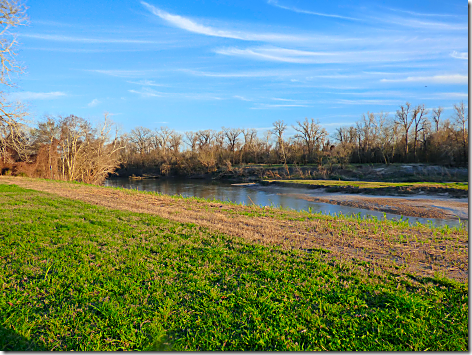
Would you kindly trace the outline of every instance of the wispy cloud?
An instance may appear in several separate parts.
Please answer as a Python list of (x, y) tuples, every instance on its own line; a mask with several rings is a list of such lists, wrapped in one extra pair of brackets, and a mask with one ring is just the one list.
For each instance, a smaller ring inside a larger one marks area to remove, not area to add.
[(468, 98), (468, 93), (448, 92), (444, 93), (434, 93), (427, 95), (418, 95), (419, 98), (426, 100), (426, 99), (431, 100), (446, 99), (463, 100), (467, 100)]
[(178, 98), (182, 99), (203, 100), (222, 100), (224, 99), (212, 93), (182, 93), (162, 92), (156, 91), (149, 88), (144, 88), (140, 91), (136, 90), (128, 90), (128, 92), (139, 95), (143, 98), (150, 98), (154, 97), (159, 98)]
[(70, 53), (99, 53), (122, 52), (136, 52), (146, 50), (142, 48), (138, 49), (127, 49), (122, 47), (118, 48), (68, 48), (46, 47), (34, 47), (24, 46), (23, 48), (24, 50), (35, 51), (61, 52)]
[(89, 107), (94, 107), (101, 103), (98, 99), (94, 99), (89, 103), (86, 105)]
[(80, 48), (50, 47), (37, 47), (23, 46), (23, 50), (36, 51), (61, 52), (70, 53), (102, 53), (125, 52), (135, 52), (152, 51), (156, 49), (150, 46), (142, 47), (129, 48), (125, 46), (119, 46), (95, 48)]
[(368, 99), (364, 100), (354, 100), (340, 99), (338, 100), (334, 100), (334, 103), (348, 105), (398, 105), (399, 101), (397, 100), (377, 100), (373, 99), (373, 100)]
[(69, 23), (53, 21), (41, 20), (33, 19), (35, 20), (31, 20), (31, 23), (34, 25), (44, 25), (48, 26), (67, 27), (74, 27), (75, 25)]
[(215, 52), (219, 54), (231, 56), (238, 56), (261, 59), (273, 61), (277, 61), (291, 63), (314, 63), (317, 57), (329, 55), (330, 54), (319, 52), (312, 52), (288, 49), (280, 48), (270, 48), (258, 47), (242, 49), (232, 47), (228, 48), (216, 49)]
[(381, 79), (381, 82), (421, 82), (425, 83), (444, 84), (468, 84), (468, 75), (453, 74), (451, 75), (446, 75), (426, 76), (422, 76), (410, 77), (399, 79)]
[(425, 52), (412, 50), (394, 51), (389, 51), (384, 49), (356, 51), (349, 50), (332, 52), (299, 50), (276, 47), (271, 47), (264, 46), (260, 47), (254, 47), (242, 49), (234, 47), (214, 49), (216, 53), (229, 56), (237, 56), (255, 59), (272, 61), (289, 63), (306, 64), (346, 63), (386, 62), (401, 61), (406, 61), (421, 57)]
[(235, 95), (232, 97), (243, 101), (252, 101), (252, 100), (242, 96), (236, 95)]
[(286, 6), (282, 5), (276, 0), (268, 0), (267, 3), (276, 7), (298, 13), (320, 16), (347, 20), (361, 21), (361, 19), (345, 16), (334, 14), (329, 14), (305, 10), (290, 6)]
[(434, 21), (426, 21), (419, 19), (414, 18), (396, 17), (382, 17), (381, 19), (375, 18), (376, 20), (380, 20), (385, 23), (389, 23), (406, 27), (438, 31), (439, 30), (465, 31), (469, 30), (468, 29), (467, 22), (463, 24), (443, 22)]
[(151, 86), (160, 87), (165, 86), (164, 84), (160, 84), (155, 82), (151, 80), (144, 79), (136, 82), (132, 81), (128, 81), (128, 83), (135, 84), (143, 86)]
[(156, 92), (145, 90), (141, 91), (135, 90), (128, 90), (128, 92), (139, 95), (144, 98), (155, 97), (163, 97), (162, 93)]
[(406, 10), (390, 8), (385, 8), (391, 11), (406, 13), (412, 15), (420, 17), (426, 17), (424, 16), (431, 17), (458, 17), (458, 15), (451, 14), (447, 14), (427, 13), (420, 13)]
[(253, 109), (265, 109), (284, 108), (303, 107), (313, 107), (309, 105), (295, 104), (259, 104), (256, 106), (250, 108)]
[(454, 51), (449, 55), (452, 57), (458, 59), (463, 59), (468, 60), (468, 53), (466, 52), (460, 52)]
[(34, 92), (24, 91), (26, 92), (21, 92), (13, 93), (9, 94), (10, 98), (18, 100), (45, 100), (56, 99), (62, 97), (67, 96), (67, 94), (63, 92), (55, 91), (57, 92)]
[(44, 34), (19, 34), (23, 37), (44, 40), (50, 41), (69, 42), (91, 43), (102, 44), (108, 43), (129, 44), (153, 44), (164, 43), (160, 41), (141, 40), (137, 39), (119, 38), (96, 38), (78, 37), (58, 35)]
[(141, 0), (141, 4), (147, 8), (150, 12), (174, 26), (190, 32), (209, 36), (251, 41), (295, 41), (303, 39), (298, 36), (287, 35), (283, 34), (263, 33), (257, 33), (241, 31), (224, 30), (200, 24), (188, 18), (178, 15), (171, 14)]
[(199, 71), (187, 69), (179, 69), (179, 71), (187, 73), (192, 75), (205, 77), (228, 78), (247, 78), (268, 77), (287, 76), (291, 76), (297, 72), (293, 70), (272, 70), (252, 71), (230, 72), (211, 72)]
[(154, 72), (157, 72), (157, 70), (117, 70), (112, 69), (108, 70), (86, 70), (86, 71), (99, 73), (102, 74), (116, 77), (127, 78), (134, 78), (144, 76), (148, 76)]
[(283, 105), (302, 105), (313, 104), (313, 102), (312, 101), (296, 99), (277, 98), (271, 98), (271, 100), (276, 101), (286, 102), (288, 103)]

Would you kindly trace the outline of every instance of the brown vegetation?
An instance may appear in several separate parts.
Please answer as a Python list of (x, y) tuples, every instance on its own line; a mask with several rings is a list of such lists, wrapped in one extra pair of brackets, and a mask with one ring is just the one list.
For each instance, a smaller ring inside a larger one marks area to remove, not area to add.
[(122, 141), (118, 137), (117, 133), (112, 134), (113, 125), (105, 115), (105, 120), (100, 126), (93, 128), (86, 120), (73, 115), (62, 118), (47, 117), (45, 122), (39, 123), (37, 127), (30, 130), (28, 136), (29, 153), (26, 159), (22, 159), (15, 149), (11, 146), (3, 153), (0, 162), (0, 168), (3, 174), (23, 175), (31, 177), (38, 177), (69, 181), (79, 181), (87, 183), (98, 184), (102, 183), (109, 174), (113, 174), (120, 162), (119, 152), (122, 148)]
[[(272, 130), (267, 131), (263, 137), (258, 137), (254, 129), (222, 128), (222, 131), (202, 130), (195, 132), (186, 132), (184, 136), (166, 127), (153, 131), (140, 127), (132, 131), (125, 141), (126, 148), (123, 152), (122, 163), (119, 173), (124, 176), (133, 174), (186, 175), (233, 171), (236, 166), (240, 167), (253, 164), (283, 164), (285, 177), (291, 177), (287, 165), (312, 165), (330, 167), (334, 164), (344, 165), (348, 163), (425, 163), (458, 166), (466, 165), (468, 160), (468, 132), (467, 128), (468, 116), (463, 104), (455, 105), (452, 120), (441, 118), (443, 108), (434, 109), (428, 118), (429, 112), (423, 105), (413, 106), (408, 102), (400, 107), (393, 118), (383, 113), (368, 113), (352, 126), (337, 128), (330, 140), (325, 129), (313, 119), (305, 119), (292, 126), (296, 133), (291, 137), (286, 138), (287, 126), (283, 121), (274, 121)], [(178, 150), (170, 146), (168, 136), (186, 144)]]
[(153, 131), (144, 127), (137, 127), (128, 134), (111, 136), (113, 126), (106, 117), (103, 126), (94, 128), (85, 119), (72, 115), (65, 117), (48, 117), (36, 127), (27, 129), (24, 124), (18, 139), (11, 139), (12, 134), (0, 141), (3, 148), (0, 152), (2, 173), (23, 174), (29, 176), (99, 184), (117, 169), (121, 176), (140, 175), (186, 175), (211, 174), (218, 171), (221, 176), (226, 172), (237, 176), (240, 169), (255, 164), (283, 164), (283, 178), (290, 178), (293, 170), (289, 166), (310, 165), (314, 166), (321, 175), (328, 175), (334, 164), (342, 168), (349, 163), (385, 163), (419, 162), (457, 166), (466, 165), (468, 160), (468, 113), (462, 103), (454, 106), (453, 122), (440, 119), (443, 108), (433, 109), (434, 132), (424, 105), (413, 107), (408, 103), (398, 110), (394, 119), (385, 114), (368, 113), (352, 126), (337, 128), (332, 137), (336, 143), (332, 145), (325, 130), (315, 119), (299, 121), (293, 127), (296, 133), (293, 137), (285, 138), (287, 126), (283, 121), (275, 121), (272, 128), (262, 139), (254, 129), (224, 128), (220, 131), (203, 130), (181, 134), (165, 126)]

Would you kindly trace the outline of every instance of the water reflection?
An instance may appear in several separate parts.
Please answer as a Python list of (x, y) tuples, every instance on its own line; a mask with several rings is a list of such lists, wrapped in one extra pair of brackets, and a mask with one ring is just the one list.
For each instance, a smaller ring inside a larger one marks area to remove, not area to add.
[[(112, 178), (105, 181), (105, 186), (120, 187), (143, 191), (152, 191), (170, 195), (180, 195), (184, 197), (199, 197), (211, 200), (215, 199), (248, 205), (255, 204), (261, 206), (269, 206), (316, 212), (333, 215), (350, 215), (354, 214), (363, 217), (375, 216), (379, 219), (385, 218), (399, 220), (399, 215), (345, 206), (309, 201), (286, 194), (300, 194), (301, 190), (297, 188), (254, 185), (246, 186), (233, 186), (230, 182), (186, 179), (155, 179), (133, 180), (126, 178)], [(431, 223), (437, 226), (459, 226), (459, 220), (441, 219), (431, 219), (403, 216), (404, 220), (408, 218), (409, 223), (413, 224), (417, 222), (424, 223)], [(310, 190), (307, 194), (314, 194)]]

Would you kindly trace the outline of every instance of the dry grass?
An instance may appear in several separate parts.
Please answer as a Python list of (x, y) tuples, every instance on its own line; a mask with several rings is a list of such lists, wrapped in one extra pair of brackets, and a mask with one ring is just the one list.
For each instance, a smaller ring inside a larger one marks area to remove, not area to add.
[(309, 250), (316, 249), (323, 249), (327, 251), (326, 258), (355, 259), (371, 263), (393, 273), (408, 273), (413, 275), (430, 277), (441, 275), (463, 282), (468, 282), (468, 232), (464, 229), (432, 228), (425, 226), (413, 227), (388, 221), (373, 221), (357, 220), (352, 218), (315, 215), (303, 212), (289, 211), (272, 208), (261, 208), (257, 206), (244, 206), (187, 198), (180, 198), (128, 190), (81, 184), (73, 184), (48, 180), (1, 176), (0, 182), (18, 185), (22, 187), (51, 193), (57, 195), (115, 209), (158, 215), (171, 220), (183, 223), (193, 223), (207, 228), (212, 231), (222, 232), (268, 245), (280, 245), (285, 247)]

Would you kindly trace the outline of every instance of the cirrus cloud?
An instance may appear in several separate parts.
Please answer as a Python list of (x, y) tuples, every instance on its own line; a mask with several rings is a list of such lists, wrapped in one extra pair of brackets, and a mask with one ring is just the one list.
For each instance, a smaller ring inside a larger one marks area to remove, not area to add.
[(188, 18), (178, 15), (171, 14), (141, 0), (141, 4), (147, 8), (150, 12), (169, 23), (177, 27), (193, 33), (201, 34), (209, 36), (243, 40), (248, 41), (293, 41), (303, 39), (301, 37), (282, 34), (264, 33), (256, 33), (240, 31), (234, 31), (218, 29), (213, 27), (200, 24)]
[(56, 99), (62, 97), (67, 96), (67, 94), (63, 92), (58, 91), (54, 92), (34, 92), (27, 91), (23, 92), (18, 92), (9, 94), (9, 97), (13, 99), (22, 101), (25, 100), (45, 100)]
[(420, 76), (410, 77), (399, 79), (381, 79), (381, 82), (421, 82), (425, 83), (446, 84), (468, 84), (468, 75), (453, 74), (451, 75), (447, 75), (425, 76)]

